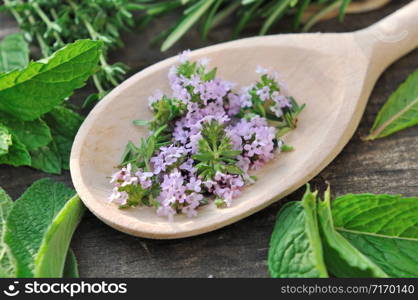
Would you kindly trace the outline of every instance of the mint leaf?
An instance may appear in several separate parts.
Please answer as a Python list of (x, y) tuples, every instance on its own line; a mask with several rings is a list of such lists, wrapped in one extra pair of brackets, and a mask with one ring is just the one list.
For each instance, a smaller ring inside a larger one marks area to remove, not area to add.
[(325, 201), (318, 201), (318, 216), (323, 244), (326, 264), (329, 271), (334, 275), (338, 277), (387, 277), (388, 275), (382, 270), (371, 260), (356, 248), (339, 233), (335, 230), (332, 217), (330, 203), (330, 195), (328, 190), (325, 196)]
[(12, 144), (12, 137), (7, 127), (0, 123), (0, 156), (5, 154), (8, 153), (9, 149), (9, 148)]
[(10, 249), (4, 241), (4, 237), (6, 229), (6, 220), (13, 206), (13, 202), (4, 190), (0, 186), (0, 278), (7, 278), (15, 276), (15, 262), (13, 257), (10, 252)]
[(80, 40), (76, 42), (68, 45), (55, 53), (50, 58), (36, 62), (31, 62), (25, 69), (13, 71), (7, 74), (0, 75), (0, 111), (4, 112), (16, 118), (26, 121), (34, 120), (46, 113), (72, 94), (74, 90), (83, 86), (88, 77), (95, 72), (100, 55), (102, 43), (97, 41), (85, 40)]
[(20, 140), (25, 146), (29, 151), (36, 149), (40, 147), (48, 145), (52, 140), (51, 132), (49, 128), (45, 122), (40, 119), (36, 119), (32, 121), (23, 121), (15, 118), (9, 117), (7, 115), (0, 113), (0, 117), (5, 126), (7, 126), (8, 130)]
[(312, 194), (308, 188), (303, 198), (302, 202), (291, 202), (286, 204), (281, 210), (278, 215), (276, 223), (271, 239), (268, 260), (269, 271), (272, 277), (328, 277), (323, 258), (322, 248), (318, 228), (316, 212), (316, 194)]
[(71, 151), (72, 144), (77, 132), (83, 121), (83, 117), (71, 110), (62, 106), (58, 106), (48, 113), (43, 118), (51, 128), (53, 138), (57, 145), (58, 153), (60, 154), (62, 163), (62, 168), (68, 170), (69, 168), (69, 159)]
[(352, 194), (348, 194), (337, 198), (332, 203), (332, 212), (335, 225), (338, 230), (345, 230), (382, 236), (389, 236), (393, 237), (418, 239), (418, 198), (414, 197), (408, 198), (397, 195)]
[(18, 33), (19, 34), (11, 34), (5, 37), (0, 43), (0, 73), (9, 72), (16, 69), (20, 69), (26, 67), (29, 62), (29, 50), (28, 45), (24, 38), (22, 34)]
[(67, 187), (61, 183), (57, 183), (49, 179), (42, 179), (37, 181), (30, 187), (23, 194), (15, 203), (8, 217), (5, 236), (5, 242), (9, 245), (11, 252), (16, 260), (16, 277), (58, 277), (62, 276), (70, 239), (84, 211), (84, 207), (79, 198), (75, 195), (75, 191)]
[(379, 112), (370, 132), (369, 136), (366, 137), (365, 140), (372, 140), (390, 135), (401, 130), (418, 124), (418, 70), (411, 75), (410, 75), (406, 81), (402, 84), (399, 87), (390, 97)]
[(340, 231), (341, 234), (355, 247), (383, 270), (387, 274), (391, 277), (402, 278), (410, 277), (415, 279), (418, 275), (418, 259), (417, 255), (418, 247), (418, 240), (405, 240), (389, 237), (383, 237)]
[(418, 198), (403, 198), (397, 195), (384, 195), (362, 194), (357, 195), (349, 194), (338, 198), (333, 201), (332, 210), (336, 229), (356, 247), (361, 252), (368, 257), (378, 265), (391, 277), (418, 277), (418, 245)]
[(61, 174), (61, 168), (62, 162), (60, 154), (55, 141), (53, 141), (47, 145), (34, 150), (30, 151), (30, 153), (32, 160), (31, 166), (44, 172), (54, 174)]
[(12, 135), (12, 144), (9, 148), (9, 149), (8, 153), (1, 156), (0, 157), (0, 165), (3, 164), (8, 164), (14, 166), (30, 166), (31, 164), (31, 158), (29, 153), (25, 145), (14, 135)]

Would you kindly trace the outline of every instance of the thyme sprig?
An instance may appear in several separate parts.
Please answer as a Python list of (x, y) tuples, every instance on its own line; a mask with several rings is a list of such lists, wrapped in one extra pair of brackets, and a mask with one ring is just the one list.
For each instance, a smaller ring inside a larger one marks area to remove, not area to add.
[(143, 169), (147, 172), (151, 171), (150, 162), (151, 158), (157, 150), (166, 145), (170, 144), (171, 135), (163, 134), (167, 128), (167, 124), (154, 131), (151, 135), (146, 138), (141, 138), (140, 141), (139, 146), (137, 146), (131, 141), (128, 142), (122, 155), (120, 166), (125, 166), (130, 163), (137, 169)]
[(202, 137), (198, 143), (198, 150), (197, 154), (193, 155), (193, 159), (199, 162), (196, 167), (200, 176), (206, 179), (211, 179), (215, 176), (217, 172), (242, 175), (243, 171), (236, 165), (237, 161), (236, 157), (242, 152), (233, 150), (231, 140), (226, 134), (224, 126), (217, 121), (213, 120), (202, 125), (201, 133)]

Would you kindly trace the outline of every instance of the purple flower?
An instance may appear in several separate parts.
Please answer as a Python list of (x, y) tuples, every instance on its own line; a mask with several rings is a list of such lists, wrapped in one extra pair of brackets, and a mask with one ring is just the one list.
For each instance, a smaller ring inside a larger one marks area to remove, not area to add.
[(270, 97), (270, 88), (268, 86), (264, 86), (264, 87), (256, 91), (256, 93), (260, 98), (263, 101), (267, 101)]
[(139, 180), (140, 184), (141, 184), (142, 188), (146, 189), (152, 186), (152, 182), (151, 178), (155, 175), (151, 172), (144, 172), (141, 170), (140, 170), (136, 172), (135, 175)]
[(229, 93), (227, 97), (228, 99), (228, 103), (225, 108), (229, 116), (234, 116), (240, 112), (241, 108), (241, 97), (237, 94), (233, 93)]
[(119, 192), (118, 187), (114, 187), (111, 194), (108, 199), (110, 203), (111, 202), (116, 203), (120, 205), (126, 205), (129, 197), (129, 195), (124, 191)]
[(190, 49), (187, 49), (180, 53), (179, 58), (179, 62), (182, 64), (189, 60), (189, 56), (191, 52)]
[(223, 174), (218, 172), (215, 176), (213, 180), (204, 182), (204, 183), (208, 190), (223, 200), (227, 207), (231, 206), (233, 198), (235, 198), (241, 193), (241, 189), (244, 185), (244, 181), (240, 175)]
[(157, 89), (154, 93), (154, 95), (150, 96), (148, 99), (149, 107), (152, 108), (152, 103), (153, 105), (156, 101), (157, 102), (163, 98), (163, 92), (161, 90)]
[(190, 177), (189, 181), (186, 185), (187, 190), (197, 192), (195, 193), (199, 193), (201, 192), (201, 188), (202, 180), (199, 179), (194, 176), (193, 176), (191, 177)]
[(275, 147), (274, 142), (276, 133), (276, 129), (267, 125), (267, 119), (257, 116), (248, 121), (244, 119), (241, 120), (233, 126), (232, 126), (227, 129), (227, 133), (233, 144), (235, 150), (242, 150), (242, 157), (241, 162), (244, 166), (249, 162), (243, 158), (248, 158), (251, 162), (250, 169), (255, 169), (262, 165), (273, 158), (274, 154), (273, 152)]
[(259, 65), (257, 65), (256, 69), (256, 73), (263, 75), (268, 73), (269, 71), (268, 69), (264, 68)]
[(162, 171), (166, 171), (167, 168), (175, 163), (182, 157), (186, 155), (188, 151), (183, 147), (177, 147), (172, 144), (173, 145), (171, 145), (167, 147), (161, 147), (160, 151), (158, 155), (151, 158), (150, 161), (152, 163), (153, 169), (153, 173), (157, 175), (161, 173)]
[(173, 221), (173, 218), (176, 213), (176, 212), (172, 207), (168, 206), (161, 206), (159, 207), (158, 207), (156, 212), (158, 216), (163, 217), (167, 217), (170, 223), (171, 222)]
[(239, 93), (241, 105), (242, 108), (251, 107), (252, 105), (251, 97), (250, 93), (249, 93), (252, 88), (253, 90), (253, 86), (249, 86), (241, 88), (240, 95)]
[(184, 162), (184, 163), (180, 165), (179, 169), (187, 172), (193, 175), (194, 174), (197, 172), (196, 168), (194, 168), (193, 163), (194, 165), (194, 160), (190, 158)]
[(203, 195), (196, 193), (191, 193), (191, 194), (187, 196), (186, 201), (187, 205), (182, 208), (182, 213), (186, 214), (189, 218), (197, 216), (197, 212), (196, 209), (200, 206), (200, 202), (203, 198)]
[(203, 58), (202, 58), (198, 60), (198, 64), (205, 67), (209, 64), (210, 60), (210, 59), (205, 57)]
[[(190, 185), (192, 181), (186, 184), (185, 179), (177, 169), (175, 169), (169, 174), (165, 174), (161, 186), (161, 192), (157, 199), (160, 205), (156, 213), (160, 216), (167, 216), (171, 221), (176, 212), (175, 207), (180, 207), (183, 213), (186, 213), (190, 217), (197, 215), (196, 209), (201, 205), (199, 201), (203, 199), (203, 195), (199, 194), (197, 191), (201, 181), (195, 178), (193, 182), (194, 183), (193, 190)], [(195, 191), (187, 194), (186, 191)]]

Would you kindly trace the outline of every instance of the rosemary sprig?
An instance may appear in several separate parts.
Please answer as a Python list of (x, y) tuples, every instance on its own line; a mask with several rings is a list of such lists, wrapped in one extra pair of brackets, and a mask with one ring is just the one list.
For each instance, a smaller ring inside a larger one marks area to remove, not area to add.
[(312, 5), (319, 6), (319, 11), (311, 16), (303, 28), (306, 31), (316, 23), (322, 15), (332, 10), (339, 10), (339, 20), (343, 20), (346, 10), (352, 0), (279, 0), (275, 1), (269, 0), (183, 0), (169, 0), (167, 1), (152, 1), (146, 8), (147, 14), (151, 16), (157, 16), (179, 8), (183, 10), (182, 17), (168, 32), (164, 33), (165, 39), (161, 47), (162, 52), (168, 49), (175, 43), (194, 26), (200, 24), (201, 35), (205, 40), (209, 31), (218, 25), (229, 16), (234, 15), (237, 19), (233, 37), (237, 37), (252, 21), (257, 21), (261, 27), (259, 33), (263, 35), (269, 32), (273, 26), (287, 14), (292, 13), (294, 16), (294, 30), (300, 29), (301, 21), (305, 11)]

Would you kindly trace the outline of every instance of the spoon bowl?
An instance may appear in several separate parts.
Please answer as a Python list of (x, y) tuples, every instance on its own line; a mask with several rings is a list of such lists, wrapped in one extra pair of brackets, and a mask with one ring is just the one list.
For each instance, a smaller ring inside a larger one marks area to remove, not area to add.
[[(381, 72), (393, 61), (418, 46), (418, 1), (414, 1), (406, 7), (380, 22), (366, 29), (352, 33), (334, 34), (293, 34), (250, 38), (221, 44), (193, 51), (189, 56), (192, 61), (205, 57), (210, 59), (210, 65), (219, 67), (218, 76), (245, 86), (255, 81), (258, 77), (254, 70), (259, 65), (278, 71), (288, 86), (289, 93), (301, 104), (306, 102), (306, 107), (300, 116), (297, 129), (285, 136), (285, 142), (295, 147), (295, 152), (276, 154), (276, 158), (255, 173), (258, 179), (255, 184), (245, 187), (241, 196), (235, 199), (231, 207), (218, 210), (213, 203), (200, 209), (197, 217), (191, 219), (180, 215), (175, 217), (173, 223), (157, 216), (154, 209), (146, 207), (120, 209), (114, 204), (106, 202), (112, 188), (108, 178), (115, 171), (127, 141), (138, 142), (140, 137), (146, 136), (148, 130), (132, 125), (132, 119), (149, 120), (152, 116), (148, 108), (148, 98), (157, 88), (168, 94), (169, 90), (167, 75), (169, 68), (177, 62), (177, 58), (169, 58), (134, 75), (116, 88), (91, 111), (80, 129), (74, 142), (70, 161), (71, 173), (75, 188), (86, 206), (99, 218), (112, 227), (132, 235), (150, 238), (179, 238), (195, 235), (214, 230), (239, 220), (265, 207), (289, 194), (310, 180), (335, 158), (352, 136), (359, 122), (372, 89)], [(395, 42), (386, 40), (406, 30), (408, 34)], [(388, 32), (383, 30), (390, 22), (398, 24), (395, 32)]]

